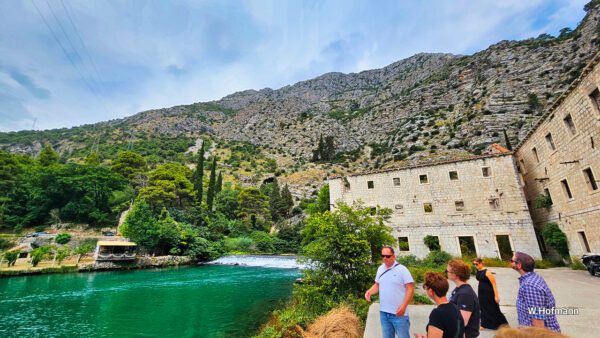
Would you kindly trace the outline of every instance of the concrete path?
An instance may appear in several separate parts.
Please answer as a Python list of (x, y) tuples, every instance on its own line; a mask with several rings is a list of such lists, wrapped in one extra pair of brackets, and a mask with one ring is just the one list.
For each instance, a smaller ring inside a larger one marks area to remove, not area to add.
[[(558, 320), (564, 334), (574, 337), (600, 337), (596, 326), (597, 320), (600, 316), (600, 278), (591, 276), (585, 271), (576, 271), (565, 268), (553, 268), (555, 269), (539, 270), (535, 271), (546, 280), (556, 299), (556, 307), (571, 307), (579, 309), (579, 314), (558, 316)], [(501, 309), (512, 327), (517, 325), (517, 317), (515, 305), (518, 286), (518, 274), (510, 268), (490, 268), (496, 275), (500, 296)], [(425, 333), (425, 328), (433, 305), (409, 305), (411, 328), (411, 337), (416, 333)], [(364, 334), (364, 338), (381, 338), (381, 332), (379, 318), (379, 304), (375, 303), (370, 307)], [(480, 338), (494, 337), (495, 331), (481, 331)], [(476, 291), (478, 282), (472, 277), (470, 283)], [(419, 285), (416, 292), (423, 293), (421, 286)], [(455, 287), (451, 282), (450, 291)]]

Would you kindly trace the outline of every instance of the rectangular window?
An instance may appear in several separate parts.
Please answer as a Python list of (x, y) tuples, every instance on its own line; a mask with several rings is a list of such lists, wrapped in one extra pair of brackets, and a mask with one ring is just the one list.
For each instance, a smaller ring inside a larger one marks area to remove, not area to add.
[(464, 211), (464, 201), (460, 200), (462, 201), (455, 201), (455, 207), (456, 211)]
[(408, 237), (398, 237), (399, 247), (399, 251), (405, 251), (403, 252), (410, 251), (410, 249)]
[(423, 205), (424, 209), (424, 212), (427, 213), (433, 213), (433, 210), (432, 203), (424, 203)]
[(450, 180), (457, 180), (459, 179), (457, 171), (450, 171), (449, 174)]
[(483, 177), (490, 177), (491, 175), (491, 168), (489, 167), (483, 167), (482, 169), (482, 173)]
[(498, 210), (500, 209), (500, 205), (499, 198), (490, 198), (489, 201), (490, 208), (493, 210)]
[(477, 256), (477, 252), (475, 244), (474, 237), (470, 236), (460, 236), (462, 237), (458, 237), (461, 256), (466, 257), (475, 257)]
[(591, 253), (591, 250), (586, 235), (584, 231), (578, 231), (579, 238), (583, 248), (587, 253)]
[(575, 135), (576, 133), (576, 128), (573, 120), (570, 114), (568, 114), (563, 120), (565, 125), (567, 129), (571, 135)]
[(548, 188), (544, 188), (544, 192), (547, 198), (548, 205), (553, 205), (552, 199)]
[(538, 163), (540, 162), (538, 155), (537, 149), (534, 147), (533, 149), (532, 147), (532, 152), (535, 160), (537, 164)]
[(556, 150), (555, 143), (554, 145), (553, 139), (551, 133), (548, 133), (545, 137), (547, 144), (551, 151), (552, 151)]
[(593, 173), (591, 169), (592, 168), (588, 168), (583, 170), (585, 180), (589, 190), (592, 191), (598, 190), (598, 185)]
[(393, 178), (393, 182), (394, 186), (400, 186), (400, 178)]
[(589, 96), (592, 102), (592, 104), (596, 112), (600, 112), (600, 92), (597, 87)]
[(573, 199), (573, 196), (567, 181), (566, 179), (564, 180), (562, 180), (561, 183), (565, 197), (567, 197), (569, 199)]
[(419, 176), (420, 182), (421, 184), (425, 184), (428, 183), (428, 178), (427, 174), (424, 174)]
[(519, 161), (521, 164), (522, 173), (525, 174), (527, 173), (526, 170), (525, 164), (523, 159), (520, 159)]
[(368, 189), (373, 189), (374, 187), (374, 182), (372, 181), (368, 181), (367, 183)]

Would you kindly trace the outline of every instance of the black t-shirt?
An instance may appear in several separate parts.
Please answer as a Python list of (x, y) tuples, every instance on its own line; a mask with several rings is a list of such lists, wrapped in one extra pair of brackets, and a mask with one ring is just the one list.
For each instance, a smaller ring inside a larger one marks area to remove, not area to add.
[(477, 295), (469, 284), (464, 284), (459, 287), (455, 288), (452, 293), (449, 301), (453, 303), (458, 307), (459, 310), (464, 310), (472, 313), (468, 322), (465, 326), (465, 334), (466, 338), (476, 337), (479, 335), (480, 323), (480, 308)]
[(427, 331), (430, 325), (435, 327), (443, 331), (443, 338), (462, 338), (464, 333), (464, 324), (462, 316), (455, 304), (449, 303), (440, 305), (431, 311), (429, 318), (429, 322), (426, 328)]

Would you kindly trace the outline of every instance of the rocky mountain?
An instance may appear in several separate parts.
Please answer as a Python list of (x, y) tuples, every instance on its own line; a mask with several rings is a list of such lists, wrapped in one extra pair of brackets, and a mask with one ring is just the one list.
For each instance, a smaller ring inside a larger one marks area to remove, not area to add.
[(58, 150), (70, 152), (87, 147), (98, 147), (99, 142), (123, 142), (149, 135), (162, 135), (194, 137), (208, 133), (218, 139), (244, 141), (253, 143), (275, 158), (291, 158), (293, 163), (310, 161), (321, 138), (332, 138), (337, 162), (348, 168), (363, 169), (394, 165), (399, 161), (415, 161), (427, 158), (448, 158), (471, 153), (478, 154), (491, 143), (505, 143), (504, 130), (513, 146), (524, 136), (546, 107), (556, 100), (600, 49), (600, 1), (595, 0), (586, 5), (586, 16), (575, 30), (565, 29), (556, 38), (547, 34), (521, 41), (502, 41), (472, 55), (432, 54), (418, 54), (380, 69), (348, 74), (330, 73), (278, 89), (249, 90), (232, 94), (217, 101), (146, 111), (127, 118), (74, 128), (37, 132), (0, 133), (0, 146), (13, 151), (35, 153), (42, 142), (51, 141)]

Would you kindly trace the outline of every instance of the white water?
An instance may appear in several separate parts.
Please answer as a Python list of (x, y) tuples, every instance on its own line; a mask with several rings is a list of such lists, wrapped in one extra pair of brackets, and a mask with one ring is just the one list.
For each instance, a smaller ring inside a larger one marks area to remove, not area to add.
[(227, 255), (229, 256), (224, 256), (216, 260), (210, 262), (207, 264), (230, 265), (250, 266), (257, 267), (288, 268), (297, 269), (301, 269), (305, 268), (305, 265), (298, 263), (295, 256), (266, 256), (244, 255)]

